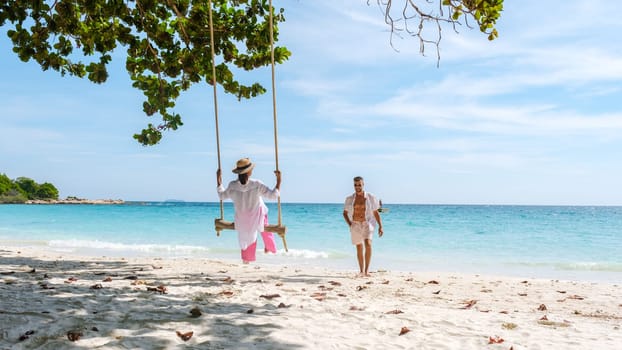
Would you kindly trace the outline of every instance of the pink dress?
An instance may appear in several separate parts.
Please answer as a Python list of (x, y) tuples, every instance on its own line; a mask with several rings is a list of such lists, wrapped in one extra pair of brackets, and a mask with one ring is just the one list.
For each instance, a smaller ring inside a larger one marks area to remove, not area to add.
[[(235, 228), (238, 233), (238, 238), (240, 247), (243, 253), (243, 260), (248, 261), (253, 261), (257, 237), (257, 232), (262, 232), (262, 236), (266, 245), (266, 250), (276, 252), (273, 234), (269, 233), (263, 234), (264, 227), (268, 222), (267, 217), (268, 209), (262, 198), (273, 200), (278, 198), (279, 194), (279, 189), (271, 189), (264, 184), (259, 180), (253, 179), (249, 179), (246, 184), (242, 184), (237, 180), (231, 181), (226, 189), (221, 184), (217, 189), (220, 200), (231, 199), (234, 205), (234, 216)], [(253, 254), (245, 256), (244, 251), (248, 251), (250, 247)]]

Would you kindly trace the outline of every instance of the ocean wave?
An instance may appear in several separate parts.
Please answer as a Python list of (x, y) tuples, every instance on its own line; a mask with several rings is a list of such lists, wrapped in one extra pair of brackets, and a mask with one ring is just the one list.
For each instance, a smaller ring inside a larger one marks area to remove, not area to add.
[(618, 272), (622, 272), (622, 263), (606, 262), (575, 262), (571, 263), (561, 263), (555, 264), (555, 267), (561, 270), (569, 270), (592, 271), (599, 271)]
[[(105, 253), (111, 255), (127, 254), (134, 255), (145, 255), (149, 256), (158, 255), (183, 256), (206, 256), (229, 257), (235, 257), (239, 256), (239, 249), (236, 247), (222, 247), (218, 246), (212, 247), (181, 245), (149, 244), (135, 244), (119, 243), (96, 240), (82, 240), (72, 239), (70, 240), (52, 240), (47, 243), (48, 246), (56, 251), (73, 252), (81, 252), (91, 255)], [(287, 252), (283, 249), (279, 249), (276, 254), (278, 257), (308, 260), (327, 259), (337, 259), (342, 258), (344, 254), (333, 252), (320, 251), (305, 249), (290, 249)], [(258, 253), (263, 250), (258, 247)]]
[(208, 252), (210, 249), (206, 247), (183, 245), (146, 244), (134, 244), (118, 243), (95, 240), (52, 240), (48, 242), (48, 246), (56, 250), (75, 251), (79, 249), (114, 252), (132, 252), (144, 254), (187, 254), (191, 255)]
[(290, 257), (310, 259), (316, 259), (321, 258), (325, 259), (329, 258), (329, 253), (321, 251), (317, 251), (304, 249), (290, 249), (286, 252), (283, 248), (277, 252), (277, 255)]
[(4, 245), (17, 247), (24, 246), (36, 246), (34, 247), (47, 246), (48, 242), (43, 240), (29, 239), (14, 239), (6, 237), (7, 238), (3, 237), (0, 236), (0, 242)]
[(546, 267), (552, 268), (556, 270), (573, 271), (588, 271), (611, 272), (622, 272), (622, 262), (589, 262), (585, 261), (583, 262), (555, 262), (519, 263), (515, 265), (519, 265), (539, 268)]

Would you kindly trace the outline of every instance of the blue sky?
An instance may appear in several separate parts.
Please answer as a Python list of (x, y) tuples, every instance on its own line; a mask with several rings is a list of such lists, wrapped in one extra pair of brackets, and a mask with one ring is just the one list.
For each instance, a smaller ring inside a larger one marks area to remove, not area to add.
[[(394, 38), (392, 49), (389, 34), (377, 7), (362, 0), (275, 1), (275, 6), (285, 7), (286, 22), (282, 25), (279, 45), (287, 46), (293, 54), (290, 60), (276, 69), (280, 169), (283, 173), (282, 202), (341, 202), (352, 190), (352, 176), (364, 175), (367, 190), (382, 198), (385, 203), (622, 205), (622, 107), (622, 46), (618, 37), (622, 24), (614, 14), (622, 13), (622, 2), (600, 1), (507, 1), (498, 26), (500, 38), (490, 43), (478, 30), (444, 28), (439, 68), (433, 47), (426, 47), (426, 56), (419, 55), (419, 42), (411, 38)], [(0, 172), (12, 178), (23, 176), (57, 185), (61, 197), (118, 198), (129, 200), (159, 200), (216, 201), (215, 172), (217, 167), (212, 92), (209, 86), (195, 87), (179, 99), (175, 111), (181, 113), (185, 126), (166, 134), (159, 146), (143, 147), (131, 138), (150, 121), (142, 112), (142, 95), (133, 89), (124, 68), (122, 51), (117, 54), (108, 84), (100, 85), (42, 70), (34, 63), (21, 63), (12, 52), (4, 29), (0, 38), (2, 79), (0, 83)], [(254, 176), (272, 186), (275, 165), (271, 94), (243, 103), (219, 93), (219, 104), (222, 162), (226, 181), (234, 178), (230, 172), (238, 158), (249, 155), (257, 164)], [(270, 88), (270, 72), (268, 68), (241, 77), (247, 82), (258, 80)]]

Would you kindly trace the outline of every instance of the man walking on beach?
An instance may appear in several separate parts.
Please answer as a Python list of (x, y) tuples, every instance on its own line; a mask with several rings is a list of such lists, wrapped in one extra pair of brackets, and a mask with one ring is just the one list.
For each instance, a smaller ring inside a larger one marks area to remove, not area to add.
[(343, 216), (350, 229), (352, 244), (356, 246), (357, 252), (357, 257), (361, 276), (369, 276), (369, 268), (372, 252), (371, 242), (376, 223), (378, 224), (378, 234), (381, 238), (383, 234), (382, 222), (378, 211), (379, 203), (375, 196), (370, 193), (364, 191), (364, 179), (359, 176), (353, 178), (355, 192), (346, 198), (344, 206)]

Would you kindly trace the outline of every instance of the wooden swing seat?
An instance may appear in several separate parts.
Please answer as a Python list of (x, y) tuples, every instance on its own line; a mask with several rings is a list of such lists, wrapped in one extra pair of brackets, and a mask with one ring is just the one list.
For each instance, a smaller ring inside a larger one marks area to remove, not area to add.
[[(267, 225), (263, 227), (265, 232), (272, 232), (278, 234), (282, 238), (285, 251), (288, 252), (288, 250), (285, 236), (287, 230), (286, 226), (280, 225)], [(230, 221), (225, 221), (227, 220), (217, 218), (214, 222), (216, 232), (219, 237), (222, 230), (235, 230), (235, 223)]]

